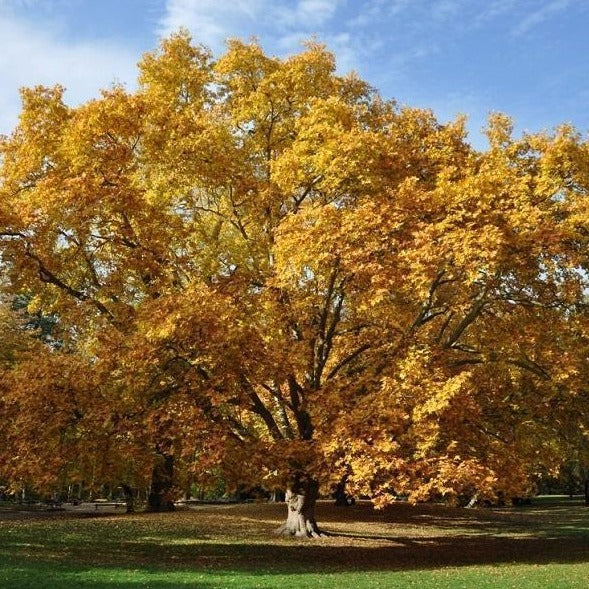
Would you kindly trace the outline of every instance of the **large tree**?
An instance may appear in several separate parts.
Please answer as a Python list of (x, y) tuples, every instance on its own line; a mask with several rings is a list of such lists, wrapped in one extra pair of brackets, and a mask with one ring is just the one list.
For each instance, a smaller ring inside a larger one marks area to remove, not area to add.
[(286, 534), (317, 535), (314, 509), (320, 486), (343, 481), (382, 504), (404, 494), (413, 500), (523, 494), (538, 469), (559, 467), (559, 437), (568, 428), (586, 428), (586, 309), (583, 303), (587, 260), (587, 145), (570, 128), (513, 140), (508, 119), (497, 114), (489, 122), (490, 149), (479, 153), (467, 145), (463, 120), (443, 125), (428, 111), (395, 106), (353, 75), (337, 76), (332, 54), (313, 42), (302, 53), (283, 60), (266, 56), (257, 44), (232, 41), (218, 62), (181, 31), (141, 60), (138, 91), (115, 87), (79, 108), (65, 106), (61, 87), (25, 89), (19, 126), (2, 144), (0, 225), (2, 260), (13, 292), (26, 292), (35, 308), (56, 314), (68, 335), (70, 354), (85, 361), (111, 423), (122, 424), (151, 449), (152, 508), (170, 504), (175, 466), (219, 461), (227, 479), (288, 488)]

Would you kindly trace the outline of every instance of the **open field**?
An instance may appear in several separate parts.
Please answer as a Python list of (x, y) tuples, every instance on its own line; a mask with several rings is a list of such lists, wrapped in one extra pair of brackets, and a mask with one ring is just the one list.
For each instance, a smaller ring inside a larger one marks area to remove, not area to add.
[(520, 508), (465, 510), (426, 505), (414, 508), (401, 503), (379, 513), (363, 502), (343, 510), (321, 502), (318, 512), (320, 523), (332, 535), (314, 541), (274, 537), (272, 533), (284, 517), (284, 504), (207, 505), (171, 514), (97, 514), (0, 511), (0, 588), (60, 588), (77, 587), (101, 589), (143, 587), (161, 588), (190, 587), (200, 588), (353, 587), (485, 588), (489, 587), (546, 588), (587, 588), (589, 581), (589, 510), (579, 501), (562, 499)]

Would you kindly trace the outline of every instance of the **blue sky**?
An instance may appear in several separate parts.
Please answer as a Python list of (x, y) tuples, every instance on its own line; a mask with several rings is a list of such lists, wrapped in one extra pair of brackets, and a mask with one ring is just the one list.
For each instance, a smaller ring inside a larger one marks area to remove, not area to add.
[(485, 146), (479, 132), (490, 111), (502, 111), (514, 117), (517, 131), (549, 129), (565, 121), (573, 124), (585, 135), (589, 128), (589, 0), (96, 0), (0, 0), (0, 133), (8, 133), (15, 124), (19, 108), (18, 86), (61, 83), (67, 87), (67, 100), (74, 105), (97, 95), (99, 90), (118, 80), (133, 89), (136, 75), (135, 65), (142, 53), (156, 47), (159, 39), (182, 25), (190, 29), (196, 41), (204, 43), (220, 55), (225, 38), (257, 36), (268, 53), (284, 56), (299, 51), (301, 41), (314, 35), (336, 53), (341, 72), (354, 69), (385, 96), (404, 104), (432, 108), (443, 121), (462, 113), (468, 115), (471, 141), (477, 146)]

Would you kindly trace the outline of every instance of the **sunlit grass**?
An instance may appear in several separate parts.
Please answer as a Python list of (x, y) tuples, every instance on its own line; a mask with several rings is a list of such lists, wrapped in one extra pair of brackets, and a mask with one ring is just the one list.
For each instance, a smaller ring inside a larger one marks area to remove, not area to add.
[(20, 587), (32, 589), (58, 589), (70, 587), (89, 587), (104, 589), (120, 587), (142, 587), (163, 588), (182, 587), (258, 589), (275, 589), (279, 587), (292, 587), (298, 589), (312, 589), (317, 587), (370, 589), (374, 587), (417, 588), (493, 588), (516, 587), (520, 589), (583, 589), (587, 587), (588, 569), (586, 565), (504, 565), (492, 567), (486, 566), (415, 571), (330, 572), (314, 573), (285, 573), (273, 571), (262, 571), (258, 574), (243, 571), (151, 570), (132, 568), (99, 567), (90, 569), (31, 563), (28, 567), (3, 566), (0, 578), (3, 587)]

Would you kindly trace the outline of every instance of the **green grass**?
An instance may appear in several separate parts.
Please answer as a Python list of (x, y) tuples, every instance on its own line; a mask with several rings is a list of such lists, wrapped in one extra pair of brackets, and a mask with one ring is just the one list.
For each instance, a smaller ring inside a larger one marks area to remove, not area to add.
[(317, 540), (281, 539), (271, 535), (283, 516), (284, 505), (209, 506), (172, 514), (103, 515), (98, 517), (53, 513), (0, 513), (0, 587), (41, 589), (145, 587), (158, 588), (190, 587), (201, 588), (318, 588), (329, 587), (376, 588), (531, 588), (584, 588), (589, 585), (589, 510), (577, 502), (563, 499), (515, 509), (465, 510), (429, 505), (414, 508), (399, 504), (379, 513), (364, 504), (341, 510), (324, 503), (319, 508), (320, 519), (331, 536)]
[(73, 587), (104, 589), (143, 587), (162, 588), (189, 587), (197, 588), (274, 589), (284, 587), (305, 589), (326, 588), (423, 588), (456, 589), (514, 587), (525, 589), (587, 588), (588, 568), (584, 565), (569, 565), (469, 567), (463, 569), (449, 568), (430, 571), (395, 571), (324, 573), (286, 573), (262, 572), (258, 574), (239, 571), (144, 570), (117, 568), (86, 569), (76, 567), (31, 565), (25, 568), (8, 566), (0, 574), (1, 586), (37, 589), (53, 589)]

